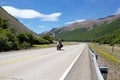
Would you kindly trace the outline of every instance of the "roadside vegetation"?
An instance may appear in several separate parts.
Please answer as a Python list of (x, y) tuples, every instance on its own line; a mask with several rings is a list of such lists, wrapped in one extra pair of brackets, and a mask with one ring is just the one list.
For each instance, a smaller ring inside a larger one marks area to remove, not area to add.
[(9, 28), (8, 25), (9, 25), (7, 20), (1, 17), (0, 18), (0, 52), (3, 51), (17, 50), (30, 48), (31, 46), (32, 48), (33, 44), (49, 44), (53, 43), (53, 41), (52, 36), (51, 38), (48, 34), (41, 36), (43, 37), (35, 37), (32, 32), (25, 32), (17, 33), (15, 29), (13, 28)]
[[(32, 48), (34, 49), (41, 48), (45, 48), (56, 47), (56, 43), (58, 42), (55, 41), (54, 40), (52, 44), (44, 44), (40, 45), (38, 44), (34, 44)], [(80, 43), (78, 42), (62, 42), (63, 46), (73, 45), (78, 44)]]
[(112, 46), (108, 45), (105, 46), (105, 44), (103, 45), (96, 45), (98, 44), (94, 45), (96, 44), (90, 44), (90, 45), (95, 51), (109, 60), (116, 64), (120, 66), (120, 47), (116, 46), (114, 52), (112, 52)]

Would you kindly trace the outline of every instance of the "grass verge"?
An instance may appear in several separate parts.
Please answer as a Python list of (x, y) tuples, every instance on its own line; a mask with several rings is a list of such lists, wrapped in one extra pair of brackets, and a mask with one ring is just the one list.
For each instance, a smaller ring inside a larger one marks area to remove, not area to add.
[(120, 65), (120, 59), (119, 59), (116, 57), (112, 55), (111, 54), (104, 51), (100, 49), (96, 46), (94, 44), (90, 44), (90, 47), (93, 49), (99, 54), (103, 56), (114, 63)]
[[(32, 49), (33, 48), (36, 48), (34, 49), (41, 48), (47, 48), (52, 47), (56, 47), (56, 43), (52, 43), (54, 44), (50, 44), (38, 45), (33, 45)], [(76, 42), (63, 42), (63, 46), (73, 45), (78, 44), (80, 43)]]
[(44, 48), (55, 47), (57, 45), (53, 44), (45, 44), (43, 45), (33, 45), (33, 48)]

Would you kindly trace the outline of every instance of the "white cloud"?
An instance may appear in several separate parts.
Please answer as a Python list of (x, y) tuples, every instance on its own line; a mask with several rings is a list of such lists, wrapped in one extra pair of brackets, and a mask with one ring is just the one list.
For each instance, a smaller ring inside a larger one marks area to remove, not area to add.
[(69, 24), (67, 25), (77, 22), (82, 22), (86, 20), (87, 19), (76, 19), (78, 20), (70, 21), (71, 22), (66, 22), (66, 24)]
[(43, 21), (58, 21), (58, 17), (62, 15), (62, 13), (52, 13), (54, 14), (47, 15), (41, 20)]
[(47, 26), (38, 26), (38, 28), (45, 28)]
[(62, 13), (54, 13), (50, 14), (46, 15), (48, 14), (43, 14), (37, 11), (29, 9), (21, 9), (15, 8), (11, 6), (3, 6), (3, 7), (7, 12), (16, 17), (21, 18), (29, 19), (32, 18), (39, 18), (43, 21), (58, 21), (58, 17), (62, 15)]
[(120, 8), (118, 8), (115, 14), (120, 14)]

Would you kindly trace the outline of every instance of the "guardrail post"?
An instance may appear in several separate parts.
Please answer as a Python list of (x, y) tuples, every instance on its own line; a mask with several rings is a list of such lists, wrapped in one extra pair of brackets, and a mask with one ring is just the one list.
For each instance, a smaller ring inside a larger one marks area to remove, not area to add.
[(102, 66), (104, 67), (99, 67), (99, 68), (104, 79), (105, 80), (107, 80), (108, 71), (108, 67), (106, 66)]

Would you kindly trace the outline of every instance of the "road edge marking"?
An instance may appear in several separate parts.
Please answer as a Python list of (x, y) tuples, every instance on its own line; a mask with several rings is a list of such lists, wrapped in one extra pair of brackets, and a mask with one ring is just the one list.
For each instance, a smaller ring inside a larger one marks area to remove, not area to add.
[(81, 54), (85, 48), (85, 46), (84, 46), (79, 53), (72, 63), (63, 74), (60, 78), (59, 80), (64, 80), (67, 75), (70, 71), (73, 66), (78, 59)]

